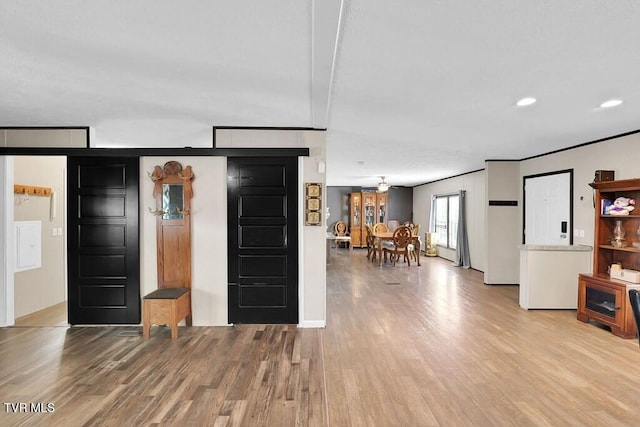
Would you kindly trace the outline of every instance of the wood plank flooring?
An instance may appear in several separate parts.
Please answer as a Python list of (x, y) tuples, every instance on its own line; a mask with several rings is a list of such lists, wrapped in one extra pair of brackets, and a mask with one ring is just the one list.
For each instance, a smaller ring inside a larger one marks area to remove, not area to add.
[(168, 328), (153, 327), (151, 340), (141, 340), (141, 327), (25, 327), (0, 329), (0, 399), (10, 403), (54, 403), (55, 413), (14, 412), (0, 407), (0, 425), (129, 426), (161, 425), (236, 426), (636, 426), (640, 417), (640, 350), (637, 340), (626, 340), (613, 336), (605, 328), (576, 321), (574, 310), (522, 310), (518, 305), (518, 289), (514, 286), (485, 286), (480, 272), (452, 267), (449, 262), (438, 258), (422, 258), (422, 266), (379, 267), (367, 261), (363, 251), (340, 249), (328, 267), (327, 327), (323, 329), (299, 329), (291, 325), (239, 325), (232, 327), (181, 327), (179, 340), (171, 342)]
[(67, 313), (67, 301), (60, 303), (16, 319), (15, 323), (15, 327), (51, 326), (69, 326), (67, 320), (68, 318)]
[(0, 385), (3, 402), (54, 403), (54, 413), (7, 413), (5, 407), (0, 414), (0, 425), (102, 426), (185, 425), (247, 426), (306, 425), (323, 425), (324, 410), (323, 391), (323, 369), (320, 362), (320, 329), (297, 329), (295, 325), (240, 325), (233, 327), (201, 327), (181, 328), (179, 340), (171, 342), (169, 329), (155, 330), (151, 339), (146, 341), (140, 338), (140, 327), (7, 328), (0, 331)]

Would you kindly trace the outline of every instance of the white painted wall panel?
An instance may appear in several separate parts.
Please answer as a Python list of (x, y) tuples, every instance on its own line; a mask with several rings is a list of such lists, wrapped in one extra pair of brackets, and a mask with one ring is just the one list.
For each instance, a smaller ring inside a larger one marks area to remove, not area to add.
[(17, 272), (40, 268), (42, 264), (42, 221), (14, 221), (15, 229), (15, 239), (16, 243), (15, 258), (16, 263), (14, 271)]

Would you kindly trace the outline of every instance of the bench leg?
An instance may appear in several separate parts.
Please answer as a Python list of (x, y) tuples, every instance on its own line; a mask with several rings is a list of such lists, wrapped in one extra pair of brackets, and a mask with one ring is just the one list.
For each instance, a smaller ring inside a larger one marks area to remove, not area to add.
[(176, 322), (175, 322), (171, 324), (171, 339), (173, 340), (178, 338), (178, 327)]

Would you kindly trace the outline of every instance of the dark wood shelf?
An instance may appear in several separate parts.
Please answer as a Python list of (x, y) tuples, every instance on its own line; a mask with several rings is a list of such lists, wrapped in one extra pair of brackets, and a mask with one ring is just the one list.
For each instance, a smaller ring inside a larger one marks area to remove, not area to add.
[(622, 247), (617, 247), (610, 245), (599, 245), (598, 248), (602, 249), (606, 249), (610, 250), (627, 252), (638, 253), (640, 253), (640, 248), (636, 248), (632, 246)]

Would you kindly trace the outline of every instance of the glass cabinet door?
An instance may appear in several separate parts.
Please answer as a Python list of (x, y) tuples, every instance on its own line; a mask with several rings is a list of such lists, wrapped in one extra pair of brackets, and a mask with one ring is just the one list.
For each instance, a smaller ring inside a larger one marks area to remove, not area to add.
[(377, 222), (384, 223), (386, 223), (387, 208), (386, 203), (387, 195), (385, 194), (378, 194), (377, 201), (378, 201), (377, 206), (377, 215), (378, 217)]
[(352, 219), (351, 217), (352, 225), (353, 226), (360, 226), (361, 224), (360, 213), (361, 212), (360, 203), (361, 203), (360, 198), (358, 195), (352, 195), (351, 198), (351, 211)]
[(373, 226), (376, 221), (376, 194), (363, 194), (364, 212), (364, 224), (366, 225)]

